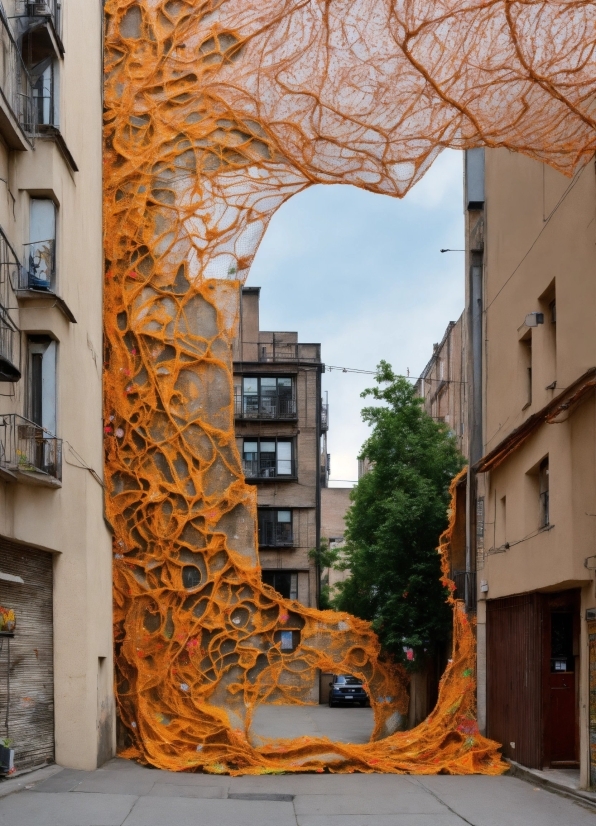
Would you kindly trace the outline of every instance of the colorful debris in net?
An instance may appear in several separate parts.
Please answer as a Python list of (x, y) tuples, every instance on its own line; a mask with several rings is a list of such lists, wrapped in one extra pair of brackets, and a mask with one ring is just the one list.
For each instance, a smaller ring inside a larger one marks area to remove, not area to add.
[[(569, 174), (595, 153), (594, 70), (595, 6), (579, 2), (391, 2), (387, 0), (208, 0), (106, 0), (105, 252), (106, 256), (105, 315), (106, 341), (105, 416), (107, 511), (114, 528), (115, 640), (119, 713), (127, 741), (121, 753), (165, 769), (257, 774), (304, 770), (481, 773), (503, 772), (497, 745), (479, 735), (475, 721), (475, 634), (460, 605), (454, 602), (454, 649), (433, 714), (413, 731), (397, 733), (407, 709), (407, 676), (382, 658), (377, 639), (366, 623), (348, 615), (317, 611), (283, 599), (261, 581), (256, 546), (256, 495), (244, 480), (234, 437), (231, 345), (237, 325), (239, 290), (271, 216), (287, 198), (314, 183), (348, 183), (400, 197), (419, 179), (443, 147), (503, 146), (525, 152)], [(258, 747), (250, 743), (250, 720), (258, 703), (309, 703), (317, 669), (360, 676), (368, 686), (375, 715), (374, 739), (364, 746), (305, 737)], [(295, 633), (295, 649), (281, 648), (281, 632)], [(441, 550), (447, 578), (449, 535)]]

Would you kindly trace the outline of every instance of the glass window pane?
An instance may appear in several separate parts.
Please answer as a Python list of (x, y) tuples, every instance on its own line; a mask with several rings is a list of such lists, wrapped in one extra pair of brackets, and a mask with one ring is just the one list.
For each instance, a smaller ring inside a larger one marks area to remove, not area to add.
[(277, 445), (277, 451), (278, 459), (287, 460), (291, 460), (292, 456), (292, 443), (289, 441), (280, 441)]
[(275, 377), (261, 377), (261, 390), (264, 392), (274, 392), (276, 388), (276, 384), (277, 380)]
[(291, 577), (290, 588), (290, 593), (289, 598), (293, 600), (298, 600), (298, 573), (293, 573), (289, 576)]
[(290, 378), (278, 378), (277, 381), (280, 388), (284, 387), (287, 388), (291, 388), (292, 384), (292, 379)]
[(277, 510), (277, 519), (278, 523), (287, 523), (291, 522), (291, 510)]
[(257, 453), (257, 441), (250, 441), (244, 440), (243, 450), (244, 454), (253, 453)]
[(244, 377), (243, 381), (244, 393), (247, 394), (258, 394), (258, 379), (255, 377)]
[(276, 448), (276, 443), (273, 441), (260, 441), (260, 453), (268, 453), (275, 454)]

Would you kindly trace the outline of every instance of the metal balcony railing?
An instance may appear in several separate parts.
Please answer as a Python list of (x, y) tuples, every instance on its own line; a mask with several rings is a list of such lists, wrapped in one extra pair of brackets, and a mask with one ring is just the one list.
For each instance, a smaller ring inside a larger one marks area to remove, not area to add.
[(472, 611), (476, 611), (477, 602), (476, 579), (476, 571), (453, 571), (452, 576), (454, 582), (456, 586), (454, 597), (464, 601), (467, 610)]
[(32, 81), (25, 64), (4, 8), (0, 1), (0, 48), (1, 52), (0, 67), (0, 89), (15, 118), (23, 130), (30, 135), (36, 132), (36, 120), (32, 89)]
[(249, 460), (243, 459), (243, 471), (246, 479), (287, 479), (296, 478), (296, 464), (295, 460), (285, 459), (265, 458), (261, 457), (260, 459)]
[(293, 547), (294, 541), (292, 526), (290, 523), (282, 523), (278, 524), (270, 522), (260, 522), (258, 531), (259, 543), (260, 547)]
[(235, 395), (235, 414), (236, 418), (247, 419), (295, 419), (297, 416), (297, 408), (296, 399), (286, 397), (279, 395), (271, 395), (263, 396), (259, 399), (258, 395), (254, 394), (243, 394), (240, 393)]
[(5, 414), (0, 416), (0, 467), (14, 474), (35, 477), (45, 476), (51, 479), (60, 481), (62, 477), (62, 441), (46, 431), (38, 425), (23, 417), (16, 414)]
[(57, 33), (60, 35), (61, 31), (61, 0), (19, 0), (17, 7), (19, 15), (31, 18), (47, 18), (51, 20)]
[(258, 357), (260, 362), (294, 362), (298, 361), (307, 362), (320, 362), (320, 345), (316, 344), (285, 343), (273, 341), (269, 343), (259, 343), (258, 348)]
[(10, 317), (7, 310), (2, 306), (0, 306), (0, 381), (14, 382), (21, 378), (21, 373), (19, 368), (20, 356), (19, 348), (20, 342), (20, 334), (18, 329)]
[(326, 403), (322, 403), (321, 408), (321, 431), (327, 431), (329, 426), (329, 405)]
[(24, 245), (25, 253), (25, 264), (20, 273), (19, 290), (32, 290), (53, 291), (55, 278), (55, 239), (48, 239), (29, 243)]

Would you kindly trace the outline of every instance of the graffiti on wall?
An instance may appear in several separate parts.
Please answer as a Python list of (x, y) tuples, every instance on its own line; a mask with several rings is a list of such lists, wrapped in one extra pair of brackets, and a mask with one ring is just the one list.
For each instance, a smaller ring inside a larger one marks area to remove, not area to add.
[[(231, 344), (237, 323), (239, 290), (272, 214), (291, 196), (315, 183), (348, 183), (400, 198), (421, 177), (443, 147), (503, 146), (528, 153), (569, 174), (594, 153), (594, 7), (584, 3), (336, 0), (107, 0), (105, 72), (105, 313), (106, 347), (105, 411), (107, 512), (114, 529), (115, 641), (119, 713), (126, 740), (121, 753), (166, 769), (253, 773), (284, 770), (501, 772), (497, 745), (481, 737), (475, 724), (474, 634), (460, 606), (454, 610), (454, 650), (434, 713), (417, 730), (399, 732), (407, 706), (407, 676), (382, 658), (377, 639), (366, 623), (348, 615), (316, 611), (283, 599), (261, 581), (256, 546), (256, 497), (244, 480), (234, 439)], [(254, 746), (250, 738), (250, 720), (258, 702), (305, 703), (317, 669), (360, 676), (367, 685), (376, 720), (371, 744), (356, 746), (309, 737)], [(293, 651), (281, 644), (286, 631), (293, 631)], [(442, 544), (447, 567), (448, 535)]]

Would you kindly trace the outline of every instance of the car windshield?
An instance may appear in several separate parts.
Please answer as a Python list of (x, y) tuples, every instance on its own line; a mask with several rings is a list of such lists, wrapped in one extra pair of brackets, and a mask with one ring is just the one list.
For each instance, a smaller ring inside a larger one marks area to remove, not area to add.
[(336, 684), (353, 685), (357, 686), (361, 686), (362, 684), (361, 680), (352, 676), (338, 675), (335, 680)]

